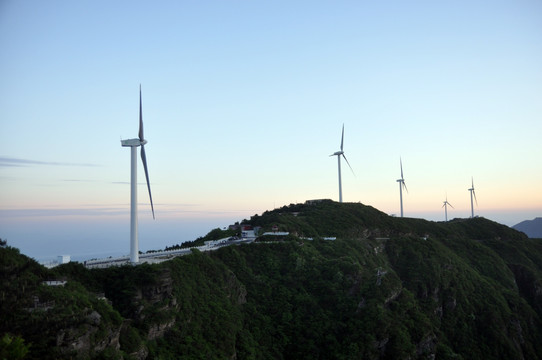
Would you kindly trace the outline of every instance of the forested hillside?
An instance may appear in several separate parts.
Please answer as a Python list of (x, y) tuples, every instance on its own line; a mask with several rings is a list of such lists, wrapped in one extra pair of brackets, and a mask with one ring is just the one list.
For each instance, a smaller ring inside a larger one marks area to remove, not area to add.
[[(542, 243), (512, 229), (482, 218), (459, 219), (446, 223), (436, 223), (418, 219), (394, 218), (362, 204), (323, 201), (310, 204), (294, 204), (242, 221), (269, 231), (274, 228), (290, 233), (284, 237), (265, 236), (250, 244), (224, 247), (204, 254), (196, 250), (189, 255), (155, 265), (143, 265), (91, 270), (73, 262), (48, 271), (8, 246), (0, 249), (1, 289), (2, 293), (0, 334), (21, 341), (28, 347), (27, 359), (81, 358), (175, 359), (539, 359), (542, 353)], [(42, 280), (61, 279), (68, 281), (64, 286), (46, 286)], [(323, 237), (337, 237), (330, 241)]]

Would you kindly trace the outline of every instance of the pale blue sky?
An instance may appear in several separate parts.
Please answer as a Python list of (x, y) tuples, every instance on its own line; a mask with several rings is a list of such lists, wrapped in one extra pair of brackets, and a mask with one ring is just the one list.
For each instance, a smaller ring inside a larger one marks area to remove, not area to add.
[(154, 1), (3, 1), (0, 9), (0, 236), (32, 257), (129, 250), (129, 149), (120, 147), (120, 140), (137, 136), (139, 83), (142, 87), (147, 156), (157, 220), (152, 222), (140, 166), (140, 242), (142, 250), (159, 248), (203, 235), (209, 230), (279, 206), (315, 198), (338, 199), (337, 162), (330, 154), (340, 149), (341, 125), (345, 125), (344, 151), (356, 175), (343, 165), (343, 200), (369, 204), (389, 214), (399, 214), (399, 156), (402, 160), (408, 194), (404, 195), (405, 215), (443, 221), (445, 196), (454, 207), (448, 211), (449, 218), (470, 216), (469, 186), (473, 175), (478, 203), (474, 213), (508, 225), (542, 215), (542, 3), (538, 1), (399, 1), (377, 2), (347, 1)]

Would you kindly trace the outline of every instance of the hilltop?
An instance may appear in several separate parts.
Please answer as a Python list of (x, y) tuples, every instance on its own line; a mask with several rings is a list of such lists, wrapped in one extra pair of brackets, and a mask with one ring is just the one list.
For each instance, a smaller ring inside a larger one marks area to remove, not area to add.
[(542, 217), (538, 217), (532, 220), (526, 220), (519, 223), (511, 227), (517, 230), (525, 233), (528, 237), (542, 239)]
[[(278, 230), (289, 235), (260, 237), (254, 243), (225, 247), (206, 253), (195, 250), (189, 255), (158, 264), (89, 270), (74, 262), (48, 270), (9, 247), (0, 248), (0, 263), (2, 274), (2, 294), (0, 335), (7, 334), (30, 345), (27, 358), (228, 359), (538, 359), (542, 353), (542, 243), (506, 226), (482, 218), (458, 219), (446, 223), (404, 218), (394, 218), (364, 204), (318, 201), (275, 209), (241, 222), (266, 231)], [(63, 286), (44, 285), (42, 280), (66, 280)]]
[(289, 231), (300, 237), (321, 237), (334, 235), (341, 238), (350, 237), (382, 237), (412, 235), (418, 235), (422, 237), (429, 235), (444, 237), (467, 237), (472, 239), (493, 238), (503, 237), (517, 240), (526, 239), (526, 236), (504, 225), (479, 217), (472, 219), (455, 219), (448, 222), (436, 222), (413, 218), (401, 218), (390, 216), (372, 207), (357, 203), (339, 203), (329, 200), (317, 200), (299, 204), (294, 204), (270, 211), (264, 212), (261, 216), (255, 215), (249, 220), (243, 220), (243, 223), (249, 223), (254, 226), (260, 226), (266, 231), (271, 231), (273, 225), (277, 226), (279, 231)]

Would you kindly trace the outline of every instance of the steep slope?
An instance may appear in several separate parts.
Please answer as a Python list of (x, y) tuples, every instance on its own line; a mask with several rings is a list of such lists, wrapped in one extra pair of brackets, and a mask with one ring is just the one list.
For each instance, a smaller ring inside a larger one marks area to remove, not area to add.
[[(310, 204), (296, 204), (255, 216), (245, 222), (269, 231), (274, 227), (291, 234), (283, 238), (268, 236), (250, 244), (225, 247), (206, 253), (197, 252), (160, 264), (89, 270), (78, 264), (65, 264), (51, 272), (9, 249), (0, 249), (3, 278), (2, 289), (5, 299), (13, 291), (15, 295), (2, 305), (3, 332), (18, 335), (31, 344), (29, 358), (71, 358), (192, 359), (196, 358), (239, 359), (539, 359), (542, 349), (542, 243), (510, 228), (482, 218), (459, 220), (443, 223), (414, 219), (390, 217), (371, 207), (358, 204), (323, 201)], [(57, 302), (51, 309), (28, 312), (24, 309), (37, 292)], [(61, 277), (69, 280), (63, 289), (44, 288), (40, 280)], [(98, 292), (103, 292), (110, 303), (94, 300)], [(336, 236), (336, 241), (321, 240), (327, 236)], [(73, 344), (88, 343), (81, 350)]]
[(102, 354), (117, 354), (119, 349), (119, 337), (122, 319), (112, 307), (98, 295), (89, 291), (77, 282), (69, 281), (63, 285), (53, 286), (45, 284), (45, 280), (59, 280), (52, 273), (33, 260), (21, 255), (17, 249), (3, 246), (0, 250), (1, 297), (0, 308), (0, 334), (8, 334), (21, 337), (30, 347), (26, 359), (53, 359), (78, 357), (79, 358), (93, 358)]

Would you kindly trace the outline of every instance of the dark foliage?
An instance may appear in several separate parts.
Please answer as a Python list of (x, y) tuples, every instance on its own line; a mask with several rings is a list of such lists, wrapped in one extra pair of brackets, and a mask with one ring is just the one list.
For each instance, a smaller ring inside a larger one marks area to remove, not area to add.
[[(28, 358), (82, 358), (222, 359), (539, 359), (542, 349), (542, 243), (514, 230), (483, 218), (457, 219), (447, 223), (390, 217), (371, 207), (358, 204), (323, 201), (311, 204), (295, 204), (252, 217), (248, 223), (269, 232), (274, 227), (291, 235), (238, 246), (227, 246), (205, 254), (193, 249), (192, 254), (156, 265), (145, 265), (89, 270), (78, 264), (67, 264), (49, 271), (9, 247), (0, 248), (0, 264), (2, 272), (1, 332), (29, 346)], [(55, 301), (49, 309), (30, 311), (35, 295), (43, 302)], [(54, 278), (68, 279), (64, 287), (44, 286), (41, 281)], [(76, 342), (88, 338), (89, 347), (76, 349), (67, 345), (63, 337)], [(223, 238), (226, 232), (215, 228), (205, 239)], [(336, 237), (336, 241), (322, 240), (326, 237)], [(99, 298), (102, 292), (110, 303)]]

